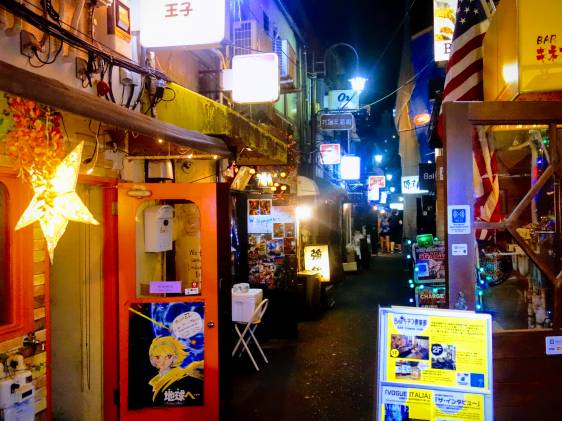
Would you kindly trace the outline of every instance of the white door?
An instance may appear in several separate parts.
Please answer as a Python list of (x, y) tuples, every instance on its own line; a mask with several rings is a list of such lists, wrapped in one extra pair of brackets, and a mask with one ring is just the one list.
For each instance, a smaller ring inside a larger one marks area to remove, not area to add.
[(52, 414), (54, 420), (62, 420), (99, 421), (103, 419), (102, 381), (103, 361), (102, 357), (103, 319), (103, 287), (102, 276), (103, 238), (102, 187), (81, 184), (76, 190), (85, 204), (100, 223), (99, 226), (70, 222), (55, 251), (54, 263), (51, 268), (50, 289), (51, 314), (50, 321), (51, 334)]

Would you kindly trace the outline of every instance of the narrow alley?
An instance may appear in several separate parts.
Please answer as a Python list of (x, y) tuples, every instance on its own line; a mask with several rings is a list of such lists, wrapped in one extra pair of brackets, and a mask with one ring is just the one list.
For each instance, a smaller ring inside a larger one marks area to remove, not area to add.
[(334, 287), (335, 306), (323, 312), (317, 320), (299, 322), (298, 338), (289, 340), (270, 340), (263, 343), (265, 352), (270, 362), (266, 365), (260, 360), (261, 371), (256, 372), (247, 357), (234, 358), (232, 402), (229, 419), (238, 420), (371, 420), (375, 418), (375, 394), (377, 355), (377, 306), (406, 305), (409, 298), (408, 275), (407, 266), (400, 255), (372, 257), (370, 268), (356, 275), (348, 275), (345, 280)]

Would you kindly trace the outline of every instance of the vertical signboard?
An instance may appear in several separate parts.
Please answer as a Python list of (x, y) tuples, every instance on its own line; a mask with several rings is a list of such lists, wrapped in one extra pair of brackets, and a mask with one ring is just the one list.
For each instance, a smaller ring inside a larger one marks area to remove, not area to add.
[(320, 272), (323, 282), (330, 282), (330, 272), (329, 249), (329, 245), (315, 245), (305, 247), (304, 252), (304, 262), (305, 270), (309, 271)]
[(393, 307), (379, 309), (379, 348), (377, 394), (377, 420), (398, 420), (419, 419), (435, 421), (447, 419), (462, 421), (491, 420), (493, 416), (493, 397), (491, 325), (490, 315), (471, 312), (403, 307)]
[(433, 0), (434, 10), (434, 56), (436, 62), (444, 61), (448, 61), (450, 56), (452, 41), (456, 20), (456, 12), (458, 0)]

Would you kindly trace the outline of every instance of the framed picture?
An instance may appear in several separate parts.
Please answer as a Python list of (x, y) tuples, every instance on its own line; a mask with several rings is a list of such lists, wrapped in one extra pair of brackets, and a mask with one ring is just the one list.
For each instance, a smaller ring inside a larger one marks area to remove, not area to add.
[(108, 19), (108, 33), (117, 35), (126, 40), (130, 40), (131, 23), (130, 18), (130, 9), (128, 5), (119, 0), (115, 0), (112, 5), (108, 7), (108, 11), (107, 15)]

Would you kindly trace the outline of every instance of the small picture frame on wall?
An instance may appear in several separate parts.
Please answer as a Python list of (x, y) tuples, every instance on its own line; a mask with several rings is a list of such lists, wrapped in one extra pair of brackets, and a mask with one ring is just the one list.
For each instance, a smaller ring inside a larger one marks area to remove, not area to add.
[(115, 0), (111, 6), (108, 6), (108, 33), (117, 35), (126, 40), (130, 40), (131, 25), (130, 12), (130, 7), (124, 2), (119, 0)]

